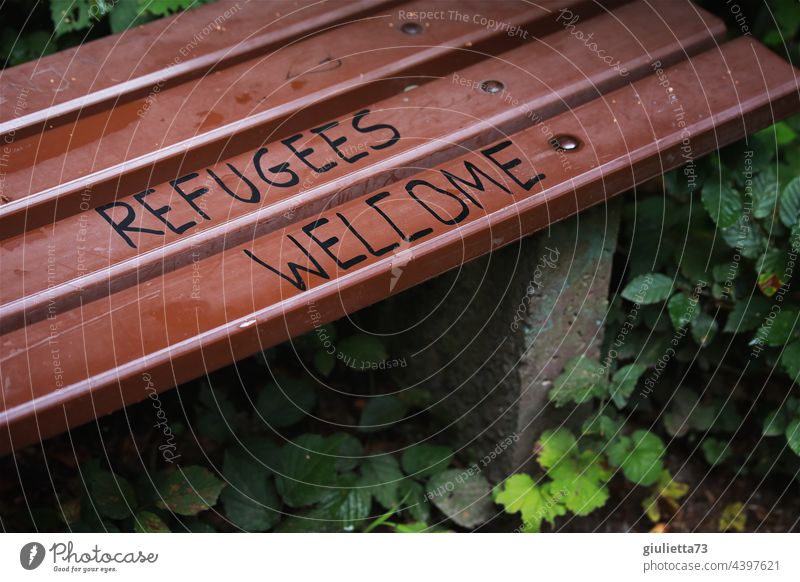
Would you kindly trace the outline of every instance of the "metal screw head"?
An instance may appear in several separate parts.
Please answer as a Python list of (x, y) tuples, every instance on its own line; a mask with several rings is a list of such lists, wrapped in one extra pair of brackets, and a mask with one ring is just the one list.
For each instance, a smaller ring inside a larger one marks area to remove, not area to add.
[(480, 87), (482, 91), (491, 94), (495, 94), (500, 92), (504, 89), (504, 85), (502, 82), (495, 80), (488, 80), (481, 83)]
[(424, 31), (424, 27), (420, 23), (416, 22), (405, 22), (401, 27), (401, 31), (405, 34), (412, 35), (416, 35), (420, 34)]
[(570, 135), (559, 135), (550, 140), (551, 146), (558, 151), (573, 151), (578, 149), (581, 145), (580, 139)]

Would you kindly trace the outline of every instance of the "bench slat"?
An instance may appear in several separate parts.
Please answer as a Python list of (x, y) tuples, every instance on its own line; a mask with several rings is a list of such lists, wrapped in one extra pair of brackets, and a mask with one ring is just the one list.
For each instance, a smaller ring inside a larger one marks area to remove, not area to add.
[[(684, 7), (669, 0), (659, 0), (649, 5), (634, 3), (590, 21), (597, 38), (609, 39), (605, 50), (621, 63), (622, 75), (576, 41), (566, 29), (546, 37), (543, 41), (504, 53), (501, 60), (491, 60), (460, 71), (454, 75), (369, 106), (369, 114), (355, 120), (362, 128), (384, 123), (396, 128), (401, 138), (389, 147), (381, 148), (392, 134), (388, 129), (363, 134), (353, 130), (354, 115), (345, 116), (331, 136), (350, 140), (338, 147), (356, 162), (343, 162), (323, 139), (306, 130), (299, 146), (317, 151), (309, 159), (319, 167), (332, 160), (339, 165), (321, 175), (300, 163), (279, 141), (265, 146), (270, 153), (260, 165), (263, 169), (288, 161), (298, 177), (294, 186), (286, 188), (270, 187), (255, 173), (253, 151), (214, 165), (210, 169), (241, 201), (225, 193), (205, 170), (181, 187), (185, 192), (203, 186), (211, 191), (195, 202), (210, 219), (205, 221), (190, 205), (177, 198), (170, 183), (155, 185), (146, 200), (153, 207), (170, 204), (169, 220), (177, 226), (195, 224), (180, 234), (168, 230), (133, 195), (118, 199), (119, 206), (101, 214), (93, 210), (60, 221), (31, 235), (30, 231), (3, 241), (0, 250), (4, 258), (0, 273), (5, 283), (0, 293), (0, 330), (7, 331), (45, 317), (49, 309), (59, 312), (168, 271), (321, 211), (326, 205), (336, 204), (495, 140), (648, 74), (653, 59), (666, 65), (710, 47), (725, 32), (722, 22), (702, 11), (695, 19), (686, 18)], [(107, 219), (127, 215), (129, 207), (137, 213), (131, 227), (155, 229), (164, 235), (112, 231)], [(504, 79), (506, 92), (492, 96), (474, 86), (487, 79)], [(59, 260), (47, 270), (27, 270), (25, 264), (46, 264), (55, 244)], [(231, 165), (260, 190), (257, 199), (249, 185), (232, 174)]]
[[(754, 131), (798, 108), (795, 69), (749, 38), (741, 38), (598, 98), (546, 122), (554, 134), (576, 137), (584, 146), (570, 152), (555, 152), (538, 126), (530, 127), (507, 141), (477, 151), (321, 213), (318, 217), (260, 237), (177, 270), (1, 337), (4, 353), (0, 362), (5, 410), (0, 417), (0, 449), (6, 450), (38, 439), (144, 398), (148, 383), (162, 390), (272, 345), (400, 291), (501, 246), (686, 162), (686, 138), (693, 159)], [(444, 171), (468, 179), (468, 161), (484, 172), (485, 191), (468, 188), (457, 192)], [(290, 271), (289, 260), (319, 274), (296, 269), (301, 284)]]
[(265, 10), (263, 3), (240, 0), (218, 0), (211, 5), (207, 5), (72, 48), (0, 72), (0, 133), (21, 135), (40, 130), (45, 121), (53, 122), (96, 106), (109, 105), (114, 101), (151, 90), (154, 85), (169, 85), (183, 79), (201, 76), (209, 71), (276, 48), (293, 40), (343, 21), (356, 18), (397, 2), (393, 0), (351, 0), (335, 3), (312, 0), (269, 0), (269, 9)]
[[(396, 9), (322, 32), (310, 39), (156, 92), (14, 141), (7, 164), (12, 170), (5, 176), (4, 192), (8, 201), (0, 207), (0, 230), (16, 234), (33, 227), (50, 225), (54, 219), (79, 213), (87, 200), (94, 206), (113, 200), (118, 192), (140, 191), (150, 183), (160, 183), (280, 137), (396, 93), (423, 74), (437, 76), (479, 60), (487, 49), (501, 51), (525, 41), (469, 20), (438, 20), (419, 35), (405, 35)], [(537, 32), (557, 28), (554, 16), (560, 7), (581, 7), (587, 0), (552, 0), (543, 7), (516, 2), (498, 3), (496, 19)], [(464, 12), (480, 12), (481, 0), (469, 0), (459, 4)], [(424, 0), (404, 4), (411, 11), (429, 6)]]

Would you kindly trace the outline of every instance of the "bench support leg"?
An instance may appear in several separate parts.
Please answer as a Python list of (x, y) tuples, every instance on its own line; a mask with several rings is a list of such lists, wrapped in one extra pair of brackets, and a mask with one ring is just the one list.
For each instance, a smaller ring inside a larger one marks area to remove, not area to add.
[(613, 203), (599, 206), (408, 291), (375, 308), (386, 328), (410, 327), (394, 337), (393, 353), (405, 353), (409, 366), (400, 371), (398, 379), (412, 390), (429, 391), (433, 410), (449, 428), (448, 441), (467, 448), (466, 458), (474, 459), (486, 477), (495, 482), (530, 465), (534, 441), (542, 431), (562, 424), (580, 425), (586, 414), (568, 407), (557, 410), (548, 405), (547, 393), (569, 359), (583, 353), (597, 358), (602, 340), (602, 324), (607, 310), (609, 282), (621, 207)]

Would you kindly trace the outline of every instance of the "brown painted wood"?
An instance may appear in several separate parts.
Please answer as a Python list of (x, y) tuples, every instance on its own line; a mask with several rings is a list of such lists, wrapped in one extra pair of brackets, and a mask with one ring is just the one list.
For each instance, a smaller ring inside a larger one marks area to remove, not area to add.
[(277, 48), (297, 39), (348, 20), (352, 20), (393, 3), (386, 0), (349, 0), (345, 2), (329, 2), (317, 0), (218, 0), (213, 3), (69, 49), (0, 72), (0, 135), (19, 135), (40, 130), (44, 122), (55, 123), (97, 106), (109, 107), (136, 94), (149, 92), (154, 85), (165, 87), (185, 79), (202, 76), (213, 68), (221, 68)]
[[(86, 200), (95, 206), (113, 200), (119, 192), (137, 191), (223, 159), (401, 91), (409, 82), (420, 83), (429, 76), (439, 76), (482, 59), (487, 52), (502, 52), (525, 41), (467, 18), (431, 21), (419, 35), (405, 34), (398, 8), (386, 8), (273, 51), (155, 91), (80, 116), (74, 121), (46, 127), (44, 131), (15, 137), (9, 151), (4, 186), (5, 203), (0, 206), (0, 230), (16, 234), (80, 212)], [(536, 34), (556, 28), (555, 16), (560, 8), (586, 6), (585, 13), (599, 9), (587, 0), (547, 0), (540, 3), (504, 2), (493, 5), (493, 18)], [(479, 0), (466, 0), (457, 4), (463, 14), (480, 14), (487, 6)], [(402, 4), (405, 10), (419, 10), (429, 6), (425, 0)]]
[[(798, 108), (798, 88), (794, 69), (751, 39), (741, 38), (664, 70), (654, 66), (651, 75), (498, 142), (339, 205), (296, 223), (147, 281), (1, 336), (0, 377), (3, 383), (3, 411), (0, 415), (0, 449), (5, 450), (32, 442), (144, 398), (146, 385), (163, 391), (204, 371), (212, 370), (391, 295), (606, 199), (640, 182), (686, 162), (686, 147), (695, 158), (771, 123)], [(549, 144), (549, 132), (574, 138), (582, 146), (571, 152), (558, 152)], [(448, 180), (449, 174), (469, 179), (469, 164), (482, 171), (483, 190)], [(303, 281), (290, 282), (289, 261), (318, 274), (297, 270)], [(284, 279), (266, 265), (289, 275)]]
[[(306, 129), (299, 143), (315, 152), (307, 158), (319, 167), (331, 161), (338, 166), (321, 174), (304, 165), (279, 141), (268, 144), (263, 169), (287, 161), (297, 174), (296, 185), (287, 188), (271, 187), (259, 178), (254, 167), (254, 151), (223, 161), (209, 168), (238, 199), (230, 195), (204, 170), (180, 187), (186, 192), (202, 186), (211, 190), (197, 201), (208, 221), (179, 197), (170, 183), (154, 185), (146, 201), (153, 207), (170, 204), (169, 220), (177, 226), (195, 223), (180, 235), (169, 230), (132, 195), (118, 198), (119, 207), (99, 213), (95, 208), (7, 239), (0, 244), (0, 277), (5, 282), (0, 293), (0, 330), (5, 331), (46, 317), (48, 310), (63, 310), (153, 277), (321, 211), (327, 205), (340, 203), (412, 173), (491, 142), (650, 73), (650, 63), (657, 59), (666, 65), (710, 47), (725, 33), (719, 20), (700, 10), (695, 18), (687, 18), (684, 6), (671, 0), (659, 0), (650, 4), (633, 3), (591, 20), (595, 37), (606, 39), (605, 50), (620, 62), (625, 75), (599, 59), (564, 28), (534, 44), (519, 48), (406, 93), (369, 105), (369, 113), (362, 116), (348, 114), (323, 138)], [(129, 206), (138, 214), (132, 226), (157, 230), (164, 235), (131, 232), (117, 235), (103, 216), (125, 215)], [(464, 88), (488, 79), (503, 81), (506, 89), (498, 95)], [(396, 128), (401, 137), (389, 146), (390, 129), (362, 133), (354, 129), (353, 123), (365, 128), (381, 124)], [(339, 147), (353, 163), (342, 160), (326, 140), (347, 138)], [(47, 270), (28, 268), (47, 263), (55, 247), (58, 259)], [(246, 183), (232, 173), (231, 166), (250, 180)]]

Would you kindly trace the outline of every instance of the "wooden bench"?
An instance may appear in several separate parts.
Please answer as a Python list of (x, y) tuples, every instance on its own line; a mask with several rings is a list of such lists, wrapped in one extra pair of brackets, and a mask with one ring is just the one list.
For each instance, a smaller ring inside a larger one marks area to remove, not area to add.
[[(8, 452), (144, 399), (152, 387), (163, 391), (390, 296), (512, 242), (798, 111), (796, 70), (748, 37), (725, 42), (721, 21), (684, 1), (607, 2), (605, 7), (579, 0), (555, 0), (536, 3), (441, 2), (426, 21), (414, 16), (432, 10), (427, 2), (351, 2), (326, 10), (313, 3), (219, 3), (2, 72), (0, 128), (4, 137), (0, 312), (2, 405), (0, 416), (0, 452)], [(191, 39), (209, 23), (216, 23), (209, 41)]]

